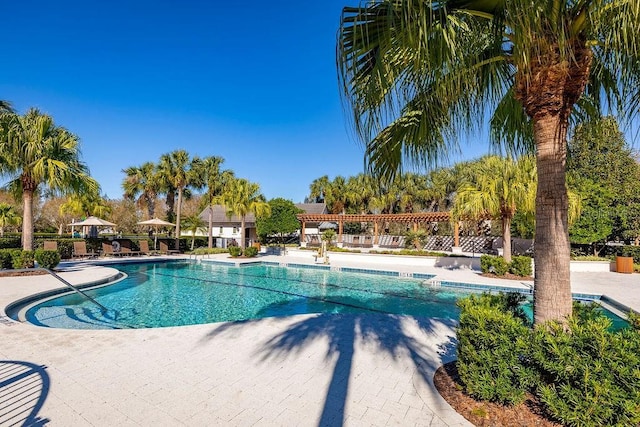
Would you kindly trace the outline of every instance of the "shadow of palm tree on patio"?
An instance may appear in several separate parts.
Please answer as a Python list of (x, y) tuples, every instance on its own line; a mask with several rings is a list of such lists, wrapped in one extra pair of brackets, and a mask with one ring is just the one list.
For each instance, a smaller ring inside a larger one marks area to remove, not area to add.
[(24, 361), (0, 360), (0, 425), (42, 426), (49, 422), (48, 419), (37, 416), (48, 396), (50, 385), (50, 379), (45, 366), (39, 365)]
[[(262, 361), (272, 359), (277, 360), (289, 354), (300, 353), (317, 340), (327, 340), (328, 344), (325, 359), (336, 359), (329, 386), (327, 390), (319, 425), (324, 426), (343, 425), (346, 418), (345, 411), (354, 356), (357, 347), (365, 346), (379, 351), (395, 360), (408, 356), (420, 378), (426, 384), (432, 384), (433, 372), (442, 364), (455, 358), (456, 343), (453, 332), (456, 322), (450, 319), (441, 319), (407, 316), (377, 312), (373, 313), (352, 313), (342, 314), (322, 313), (305, 318), (291, 325), (287, 329), (265, 341), (258, 353)], [(207, 338), (213, 338), (225, 333), (232, 333), (239, 328), (249, 327), (266, 319), (257, 319), (221, 324), (208, 334)], [(281, 309), (283, 305), (298, 306), (308, 304), (308, 300), (293, 300), (274, 304), (262, 310), (261, 314), (269, 314)], [(348, 305), (362, 305), (362, 301), (341, 299)], [(376, 306), (375, 302), (369, 301), (368, 306)]]

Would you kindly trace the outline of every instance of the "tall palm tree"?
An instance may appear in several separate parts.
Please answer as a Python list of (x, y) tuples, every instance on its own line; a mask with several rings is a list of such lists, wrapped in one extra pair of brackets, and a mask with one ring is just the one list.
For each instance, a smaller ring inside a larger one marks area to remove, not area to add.
[(67, 213), (82, 216), (94, 216), (103, 217), (110, 213), (111, 213), (111, 207), (105, 199), (97, 192), (87, 192), (80, 194), (71, 194), (60, 207), (60, 213)]
[(188, 232), (190, 232), (192, 237), (191, 244), (191, 250), (194, 251), (195, 235), (199, 229), (204, 228), (206, 224), (199, 215), (192, 215), (184, 218), (183, 221), (184, 229)]
[(183, 197), (185, 189), (200, 180), (197, 171), (198, 167), (194, 165), (200, 162), (199, 158), (190, 159), (189, 153), (185, 150), (180, 149), (162, 156), (162, 159), (159, 166), (159, 176), (164, 176), (166, 181), (170, 184), (170, 192), (174, 189), (177, 191), (176, 220), (176, 248), (179, 244), (181, 224), (181, 214)]
[(4, 100), (0, 100), (0, 113), (14, 113), (14, 111), (12, 107), (10, 102)]
[(161, 187), (157, 173), (156, 166), (153, 162), (146, 162), (140, 166), (132, 166), (122, 170), (126, 175), (122, 184), (125, 199), (134, 200), (139, 206), (147, 209), (149, 219), (155, 218), (155, 209), (156, 199)]
[(533, 212), (535, 208), (535, 192), (537, 180), (536, 175), (535, 159), (531, 156), (524, 156), (517, 160), (495, 156), (487, 156), (476, 162), (471, 179), (461, 182), (455, 197), (452, 215), (454, 220), (458, 220), (462, 217), (481, 217), (487, 214), (500, 219), (502, 224), (502, 231), (504, 258), (506, 262), (511, 262), (511, 223), (517, 209), (525, 213)]
[(260, 192), (260, 188), (258, 184), (249, 182), (248, 180), (240, 178), (232, 180), (229, 182), (221, 198), (222, 204), (226, 207), (228, 216), (230, 217), (235, 214), (241, 218), (241, 248), (245, 249), (245, 232), (246, 218), (247, 214), (252, 213), (257, 217), (270, 215), (271, 211), (270, 205), (266, 202), (264, 197)]
[(21, 220), (20, 216), (16, 213), (13, 206), (9, 204), (5, 203), (0, 203), (0, 237), (4, 237), (4, 233), (5, 227), (12, 225), (18, 225)]
[(9, 185), (23, 198), (23, 230), (22, 237), (23, 249), (30, 251), (33, 247), (33, 208), (34, 196), (41, 187), (46, 187), (53, 191), (68, 192), (98, 191), (99, 187), (97, 182), (89, 176), (88, 168), (80, 159), (79, 141), (78, 137), (62, 127), (56, 126), (52, 118), (36, 109), (31, 109), (23, 115), (7, 114), (0, 115), (0, 173), (12, 179)]
[(326, 198), (327, 193), (329, 189), (331, 182), (326, 174), (323, 176), (312, 181), (310, 188), (310, 199), (317, 203), (327, 203)]
[(568, 197), (565, 179), (566, 138), (570, 125), (587, 116), (596, 116), (609, 106), (620, 115), (633, 115), (640, 101), (639, 31), (640, 11), (637, 1), (623, 0), (510, 0), (375, 0), (360, 8), (344, 7), (338, 43), (338, 66), (346, 100), (354, 114), (355, 128), (366, 144), (365, 158), (370, 168), (383, 176), (395, 175), (404, 160), (422, 165), (435, 163), (455, 147), (458, 134), (482, 128), (490, 113), (491, 141), (505, 144), (509, 149), (535, 148), (539, 177), (536, 200), (536, 258), (534, 316), (536, 325), (548, 320), (564, 321), (572, 311), (569, 268)]
[(204, 183), (205, 191), (201, 200), (203, 205), (209, 208), (208, 225), (208, 248), (213, 248), (213, 207), (218, 202), (220, 197), (223, 193), (226, 184), (233, 176), (233, 172), (227, 170), (221, 173), (220, 167), (224, 160), (221, 156), (209, 156), (202, 159), (199, 165), (200, 169), (198, 174), (202, 179)]

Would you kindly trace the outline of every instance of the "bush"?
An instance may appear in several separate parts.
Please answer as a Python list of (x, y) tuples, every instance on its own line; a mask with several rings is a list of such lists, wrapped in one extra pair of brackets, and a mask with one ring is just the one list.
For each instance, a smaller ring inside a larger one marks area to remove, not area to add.
[(640, 246), (626, 245), (627, 246), (622, 246), (616, 254), (620, 256), (633, 257), (634, 261), (634, 263), (640, 263)]
[(509, 272), (515, 275), (522, 276), (531, 276), (532, 272), (532, 262), (530, 257), (524, 256), (512, 256), (512, 261), (509, 266)]
[(530, 347), (531, 365), (540, 373), (537, 394), (549, 413), (564, 424), (572, 426), (630, 426), (640, 424), (640, 334), (631, 328), (610, 332), (611, 321), (603, 316), (593, 316), (592, 312), (588, 310), (579, 317), (575, 316), (569, 321), (567, 332), (561, 324), (553, 323), (535, 329)]
[(231, 256), (234, 257), (239, 257), (242, 253), (242, 249), (238, 246), (230, 246), (228, 249)]
[(0, 249), (0, 268), (5, 269), (13, 269), (12, 252), (17, 251), (14, 249)]
[(248, 257), (255, 257), (258, 253), (258, 249), (255, 247), (252, 246), (250, 247), (245, 248), (244, 253), (245, 256)]
[(509, 266), (506, 262), (503, 257), (487, 255), (482, 255), (480, 260), (481, 264), (481, 271), (484, 273), (492, 273), (501, 276), (506, 274), (509, 270)]
[(40, 267), (49, 269), (53, 269), (59, 264), (60, 260), (60, 255), (57, 251), (51, 250), (39, 249), (35, 251), (35, 259)]
[(504, 311), (505, 307), (513, 306), (521, 297), (511, 297), (507, 295), (494, 295), (484, 294), (480, 296), (473, 295), (459, 301), (458, 305), (461, 309), (460, 321), (457, 330), (458, 346), (457, 351), (458, 357), (457, 368), (466, 392), (478, 398), (509, 405), (519, 404), (524, 400), (526, 391), (533, 382), (535, 375), (524, 363), (528, 349), (530, 330), (520, 318), (515, 317), (508, 311)]
[(34, 268), (34, 251), (28, 250), (14, 250), (11, 252), (12, 260), (12, 264), (14, 269)]
[(222, 253), (226, 253), (230, 252), (227, 249), (223, 248), (211, 248), (201, 247), (193, 250), (191, 253), (195, 255), (217, 254)]
[(21, 238), (19, 237), (2, 237), (4, 238), (0, 238), (0, 248), (5, 249), (17, 248), (21, 248)]

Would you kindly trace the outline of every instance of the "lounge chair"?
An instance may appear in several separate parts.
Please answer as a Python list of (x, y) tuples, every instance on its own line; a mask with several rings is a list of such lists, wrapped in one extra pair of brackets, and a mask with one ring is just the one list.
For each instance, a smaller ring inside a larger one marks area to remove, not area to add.
[(141, 240), (138, 242), (140, 249), (140, 253), (143, 255), (152, 255), (156, 253), (156, 251), (151, 251), (149, 248), (149, 242), (146, 240)]
[(103, 242), (102, 245), (102, 252), (104, 256), (122, 256), (123, 254), (120, 249), (121, 249), (120, 243), (118, 241), (114, 241), (111, 243), (107, 242)]
[(169, 249), (168, 242), (162, 240), (158, 242), (160, 246), (159, 252), (162, 254), (167, 254), (165, 255), (173, 254), (177, 254), (181, 252), (179, 250)]
[(352, 240), (351, 245), (353, 247), (361, 247), (360, 238), (359, 236), (354, 236)]
[(121, 251), (122, 254), (128, 256), (139, 255), (142, 253), (141, 252), (137, 250), (133, 250), (132, 246), (132, 242), (129, 240), (122, 240), (120, 241)]
[(50, 250), (57, 251), (57, 242), (55, 241), (44, 241), (43, 248), (45, 250)]
[(372, 236), (366, 236), (364, 237), (364, 241), (362, 245), (364, 247), (365, 247), (369, 248), (373, 246), (372, 240)]
[(86, 242), (84, 241), (75, 241), (77, 242), (73, 242), (74, 248), (72, 256), (72, 258), (92, 258), (97, 256), (96, 252), (91, 252), (87, 251)]
[(312, 247), (317, 247), (321, 246), (321, 243), (319, 237), (316, 235), (312, 235), (310, 238), (310, 240), (307, 245), (307, 246)]

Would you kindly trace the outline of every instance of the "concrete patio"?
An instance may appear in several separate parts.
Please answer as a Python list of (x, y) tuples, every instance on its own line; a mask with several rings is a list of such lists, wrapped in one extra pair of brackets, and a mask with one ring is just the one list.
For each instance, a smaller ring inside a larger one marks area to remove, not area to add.
[[(67, 330), (43, 328), (13, 321), (4, 316), (4, 309), (9, 303), (29, 295), (60, 286), (48, 276), (0, 278), (1, 333), (0, 362), (0, 425), (102, 426), (237, 425), (314, 425), (331, 426), (410, 425), (461, 426), (470, 424), (449, 407), (433, 387), (432, 378), (436, 368), (455, 357), (454, 322), (443, 319), (415, 318), (391, 315), (335, 315), (317, 314), (170, 328), (110, 330)], [(640, 311), (640, 276), (611, 273), (573, 273), (574, 292), (606, 294), (623, 304)], [(399, 266), (394, 270), (435, 273), (440, 280), (520, 286), (528, 284), (489, 280), (472, 271), (413, 266)], [(93, 266), (88, 263), (67, 264), (62, 277), (74, 284), (106, 280), (118, 273), (109, 266)], [(261, 259), (281, 262), (299, 262), (294, 258), (268, 256)]]

